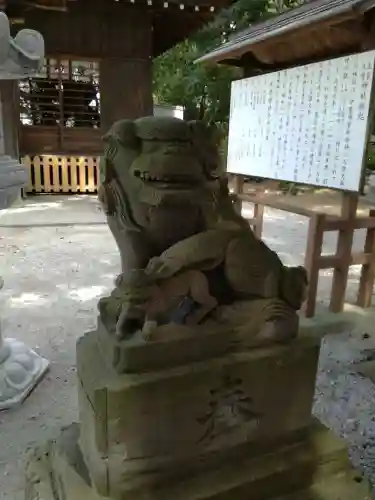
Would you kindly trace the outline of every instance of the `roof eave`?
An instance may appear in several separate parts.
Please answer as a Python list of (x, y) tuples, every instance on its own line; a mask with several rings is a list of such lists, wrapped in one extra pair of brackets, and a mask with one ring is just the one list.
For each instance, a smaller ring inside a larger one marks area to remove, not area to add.
[(272, 38), (284, 35), (289, 32), (297, 30), (308, 25), (311, 26), (326, 21), (330, 18), (340, 17), (346, 14), (351, 14), (356, 15), (361, 14), (375, 7), (375, 0), (369, 0), (360, 5), (349, 4), (336, 6), (319, 13), (315, 15), (307, 16), (297, 21), (291, 19), (289, 23), (279, 27), (271, 31), (266, 31), (251, 39), (246, 39), (241, 40), (236, 43), (234, 40), (229, 42), (207, 54), (197, 59), (194, 63), (215, 63), (224, 62), (227, 57), (232, 58), (236, 56), (232, 53), (235, 52), (240, 56), (247, 52), (246, 49), (256, 44)]

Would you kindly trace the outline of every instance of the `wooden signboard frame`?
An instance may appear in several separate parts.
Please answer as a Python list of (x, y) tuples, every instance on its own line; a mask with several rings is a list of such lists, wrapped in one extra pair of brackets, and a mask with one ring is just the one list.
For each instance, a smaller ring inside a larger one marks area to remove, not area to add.
[[(309, 218), (309, 224), (305, 258), (305, 266), (309, 275), (309, 288), (304, 310), (306, 316), (311, 317), (315, 315), (316, 307), (319, 271), (325, 269), (333, 269), (333, 278), (330, 302), (330, 310), (337, 313), (343, 310), (345, 299), (349, 269), (351, 265), (362, 265), (357, 301), (357, 305), (361, 307), (368, 307), (372, 305), (372, 297), (375, 278), (375, 210), (370, 210), (368, 217), (357, 217), (357, 212), (359, 196), (358, 192), (341, 191), (342, 198), (339, 216), (332, 216), (307, 209), (300, 209), (282, 201), (269, 203), (266, 197), (258, 194), (254, 196), (243, 193), (244, 177), (236, 174), (234, 192), (236, 196), (237, 209), (241, 211), (243, 202), (251, 202), (254, 206), (254, 216), (249, 222), (253, 227), (255, 233), (259, 239), (262, 235), (264, 207), (268, 206), (277, 209), (299, 214)], [(358, 167), (360, 171), (358, 189), (363, 181), (367, 145), (370, 135), (370, 127), (372, 120), (375, 94), (374, 87), (374, 72), (373, 70), (365, 139), (365, 144), (362, 164)], [(322, 255), (322, 248), (325, 232), (339, 231), (335, 255)], [(355, 229), (366, 229), (366, 237), (363, 252), (353, 253), (353, 238)]]
[(228, 172), (232, 173), (318, 186), (354, 192), (359, 192), (363, 161), (367, 146), (368, 124), (375, 66), (375, 50), (356, 54), (235, 81), (232, 84), (228, 147)]

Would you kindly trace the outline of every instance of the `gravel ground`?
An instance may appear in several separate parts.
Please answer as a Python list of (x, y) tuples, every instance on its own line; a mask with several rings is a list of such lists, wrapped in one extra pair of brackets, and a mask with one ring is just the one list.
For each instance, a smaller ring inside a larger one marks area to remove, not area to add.
[[(26, 448), (53, 435), (56, 429), (69, 423), (77, 418), (75, 359), (75, 345), (77, 337), (95, 326), (97, 299), (110, 290), (115, 276), (119, 270), (119, 254), (94, 197), (50, 197), (31, 197), (23, 206), (0, 213), (0, 272), (6, 283), (0, 297), (4, 336), (13, 336), (27, 343), (51, 361), (51, 370), (31, 396), (16, 410), (0, 413), (0, 500), (21, 500), (23, 496), (23, 474), (22, 457)], [(375, 485), (375, 387), (370, 381), (356, 374), (352, 363), (364, 358), (363, 349), (375, 349), (375, 332), (368, 320), (369, 327), (326, 337), (322, 347), (314, 412), (323, 422), (348, 441), (353, 462), (365, 472)], [(266, 241), (287, 264), (303, 262), (308, 221), (302, 217), (268, 209), (266, 213), (264, 235)], [(321, 277), (319, 291), (320, 306), (325, 307), (329, 296), (331, 272), (324, 272)], [(354, 300), (358, 282), (358, 268), (352, 268), (347, 295), (349, 300)], [(334, 252), (336, 238), (331, 234), (324, 246), (324, 252)], [(365, 236), (359, 232), (355, 239), (355, 246), (360, 249)]]

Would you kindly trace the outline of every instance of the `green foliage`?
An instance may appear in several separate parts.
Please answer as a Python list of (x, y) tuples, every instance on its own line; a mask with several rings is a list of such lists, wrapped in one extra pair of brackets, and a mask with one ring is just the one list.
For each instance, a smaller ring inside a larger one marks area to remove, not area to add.
[(217, 121), (226, 121), (229, 109), (230, 97), (230, 81), (235, 78), (238, 74), (234, 68), (214, 66), (207, 68), (202, 65), (197, 65), (193, 63), (202, 53), (195, 42), (186, 41), (181, 44), (156, 60), (154, 67), (154, 88), (155, 100), (159, 104), (181, 105), (185, 107), (186, 117), (190, 119), (203, 119), (208, 122)]
[(154, 60), (154, 96), (156, 104), (181, 105), (185, 107), (187, 119), (200, 119), (210, 123), (227, 123), (228, 119), (230, 99), (230, 84), (232, 80), (241, 77), (241, 71), (237, 68), (229, 66), (195, 64), (195, 60), (227, 40), (230, 33), (249, 27), (252, 23), (257, 22), (286, 9), (296, 6), (302, 0), (238, 0), (235, 4), (219, 13), (213, 21), (191, 37)]
[(374, 171), (375, 169), (375, 150), (373, 146), (371, 148), (370, 146), (368, 153), (367, 152), (367, 157), (366, 168), (371, 171)]

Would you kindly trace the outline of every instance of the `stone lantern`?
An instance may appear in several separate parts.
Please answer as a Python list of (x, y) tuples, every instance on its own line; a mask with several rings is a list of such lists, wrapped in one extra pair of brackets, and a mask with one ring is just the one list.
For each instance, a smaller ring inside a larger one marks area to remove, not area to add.
[[(12, 338), (3, 338), (0, 325), (0, 410), (10, 408), (22, 402), (41, 379), (48, 369), (49, 362), (40, 356), (20, 341)], [(14, 39), (10, 35), (10, 28), (8, 18), (4, 13), (0, 12), (0, 80), (17, 80), (36, 74), (39, 70), (44, 57), (44, 40), (40, 33), (27, 29), (20, 31)], [(4, 120), (2, 110), (0, 106), (0, 210), (10, 207), (19, 195), (20, 191), (27, 181), (27, 172), (25, 168), (19, 161), (5, 154), (4, 128)], [(0, 290), (4, 284), (0, 275)]]

